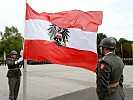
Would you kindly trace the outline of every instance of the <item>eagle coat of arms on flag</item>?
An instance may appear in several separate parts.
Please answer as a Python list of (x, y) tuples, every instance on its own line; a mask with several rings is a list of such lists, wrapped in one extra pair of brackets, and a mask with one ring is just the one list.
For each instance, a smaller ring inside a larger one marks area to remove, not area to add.
[(48, 28), (49, 33), (47, 34), (50, 36), (50, 40), (51, 40), (59, 46), (66, 46), (66, 44), (68, 41), (69, 33), (68, 29), (59, 27), (55, 25), (51, 24), (53, 25), (50, 25), (50, 28)]

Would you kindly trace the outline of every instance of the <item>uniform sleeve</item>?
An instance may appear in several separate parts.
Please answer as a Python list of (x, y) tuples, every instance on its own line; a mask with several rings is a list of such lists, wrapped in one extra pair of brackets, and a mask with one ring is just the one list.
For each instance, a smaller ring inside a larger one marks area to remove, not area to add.
[(111, 74), (111, 66), (104, 61), (102, 61), (100, 65), (100, 74), (101, 72), (100, 77), (101, 85), (106, 88), (109, 88), (109, 82)]
[(123, 72), (122, 75), (120, 77), (119, 85), (120, 85), (122, 89), (123, 87)]
[(9, 65), (15, 65), (15, 61), (10, 60), (12, 59), (7, 59), (6, 61), (7, 65), (11, 66)]

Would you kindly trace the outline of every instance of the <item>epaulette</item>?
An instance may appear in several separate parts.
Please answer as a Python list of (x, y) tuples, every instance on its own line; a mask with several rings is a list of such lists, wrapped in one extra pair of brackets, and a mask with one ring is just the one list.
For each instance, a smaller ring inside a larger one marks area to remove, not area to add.
[(99, 61), (101, 61), (105, 59), (107, 57), (105, 56), (99, 59)]

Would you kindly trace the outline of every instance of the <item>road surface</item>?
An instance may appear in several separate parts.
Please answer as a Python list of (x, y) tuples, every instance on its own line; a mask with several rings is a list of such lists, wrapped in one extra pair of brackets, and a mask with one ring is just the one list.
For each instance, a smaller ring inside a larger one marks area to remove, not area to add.
[[(95, 84), (96, 77), (95, 73), (92, 72), (84, 69), (73, 67), (60, 65), (52, 64), (46, 64), (44, 65), (28, 65), (27, 78), (27, 100), (71, 100), (97, 100), (96, 91), (95, 92), (96, 82)], [(124, 73), (124, 86), (125, 90), (126, 100), (132, 100), (133, 96), (132, 97), (133, 89), (133, 77), (132, 79), (133, 73), (133, 66), (125, 66)], [(0, 66), (0, 100), (8, 100), (8, 85), (6, 76), (7, 70), (7, 66)], [(23, 100), (23, 77), (22, 77), (20, 90), (18, 100)]]

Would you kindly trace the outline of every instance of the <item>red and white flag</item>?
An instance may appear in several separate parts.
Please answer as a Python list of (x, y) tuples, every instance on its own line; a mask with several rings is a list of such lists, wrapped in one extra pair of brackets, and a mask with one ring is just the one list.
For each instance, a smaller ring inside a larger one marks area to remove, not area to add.
[(30, 60), (41, 61), (48, 60), (52, 63), (57, 64), (61, 64), (70, 66), (74, 66), (87, 69), (93, 71), (95, 71), (98, 57), (97, 54), (97, 34), (98, 26), (101, 25), (102, 21), (102, 12), (98, 11), (84, 12), (80, 10), (74, 10), (66, 11), (55, 13), (50, 13), (42, 12), (44, 13), (39, 13), (33, 10), (27, 3), (26, 6), (26, 20), (25, 24), (24, 45), (24, 59)]

